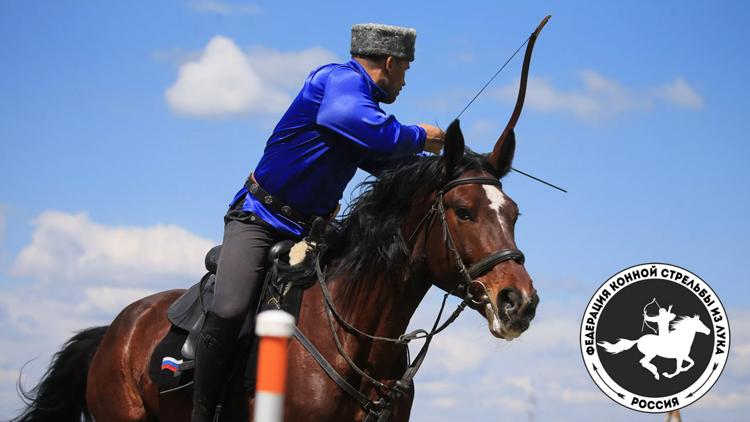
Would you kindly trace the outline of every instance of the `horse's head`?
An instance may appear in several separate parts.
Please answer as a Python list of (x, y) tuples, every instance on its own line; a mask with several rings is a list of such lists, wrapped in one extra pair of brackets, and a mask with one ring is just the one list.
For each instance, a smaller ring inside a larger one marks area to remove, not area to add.
[(464, 140), (458, 122), (454, 121), (447, 130), (444, 155), (441, 160), (445, 170), (445, 178), (440, 189), (432, 194), (431, 221), (424, 223), (425, 232), (423, 255), (431, 278), (437, 286), (460, 297), (470, 296), (469, 305), (487, 318), (489, 329), (494, 336), (511, 340), (526, 330), (534, 316), (539, 299), (524, 265), (523, 255), (517, 248), (514, 237), (514, 228), (519, 212), (517, 204), (503, 192), (499, 179), (509, 172), (515, 149), (515, 139), (511, 131), (488, 158), (464, 155)]
[(710, 328), (705, 325), (701, 320), (699, 315), (696, 314), (691, 317), (687, 316), (679, 317), (670, 324), (673, 331), (674, 332), (693, 333), (710, 334), (711, 332)]
[(696, 332), (707, 335), (710, 334), (711, 330), (701, 321), (699, 315), (698, 316), (697, 314), (690, 318), (693, 326)]

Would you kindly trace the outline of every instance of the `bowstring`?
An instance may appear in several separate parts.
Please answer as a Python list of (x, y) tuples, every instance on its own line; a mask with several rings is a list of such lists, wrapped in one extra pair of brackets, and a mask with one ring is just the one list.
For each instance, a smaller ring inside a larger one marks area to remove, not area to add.
[[(642, 332), (645, 326), (649, 327), (656, 334), (657, 332), (653, 327), (648, 324), (646, 320), (644, 315), (643, 319), (642, 328)], [(651, 303), (655, 303), (660, 309), (661, 307), (660, 305), (654, 296), (654, 299), (650, 302), (644, 307), (644, 314), (646, 313), (646, 310), (649, 305), (651, 305)]]
[[(454, 119), (455, 120), (459, 119), (462, 115), (473, 103), (512, 60), (517, 54), (530, 40), (531, 36), (529, 36), (494, 74), (475, 95)], [(512, 167), (511, 170), (556, 189), (565, 193), (568, 191), (548, 182)]]
[(491, 83), (498, 75), (509, 63), (517, 54), (529, 41), (530, 37), (528, 37), (518, 48), (506, 61), (499, 69), (485, 84), (469, 102), (455, 118), (454, 120), (458, 119), (469, 107), (478, 97)]

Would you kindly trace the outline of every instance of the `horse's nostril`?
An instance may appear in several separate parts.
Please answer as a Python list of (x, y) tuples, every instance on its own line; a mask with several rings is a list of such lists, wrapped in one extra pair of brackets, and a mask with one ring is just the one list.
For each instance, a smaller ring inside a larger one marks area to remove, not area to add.
[(498, 298), (498, 307), (503, 311), (508, 314), (515, 312), (521, 305), (521, 294), (517, 289), (513, 288), (505, 288), (499, 293)]
[(535, 316), (535, 312), (537, 308), (538, 302), (538, 297), (535, 293), (534, 296), (532, 300), (527, 306), (525, 311), (524, 312), (524, 316), (530, 320)]

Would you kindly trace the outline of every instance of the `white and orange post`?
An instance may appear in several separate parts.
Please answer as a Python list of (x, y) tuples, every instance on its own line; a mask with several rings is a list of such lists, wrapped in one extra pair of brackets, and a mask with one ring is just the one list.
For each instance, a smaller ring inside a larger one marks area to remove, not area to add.
[(255, 331), (260, 338), (255, 401), (254, 410), (254, 421), (259, 422), (279, 422), (283, 420), (283, 408), (286, 389), (286, 382), (289, 340), (292, 336), (295, 319), (291, 314), (278, 310), (270, 310), (258, 314)]

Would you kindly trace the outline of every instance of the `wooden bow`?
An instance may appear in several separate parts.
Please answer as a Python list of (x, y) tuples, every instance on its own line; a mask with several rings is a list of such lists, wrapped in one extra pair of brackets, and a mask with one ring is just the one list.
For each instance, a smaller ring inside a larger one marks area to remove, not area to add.
[(534, 45), (539, 34), (551, 17), (551, 15), (547, 15), (540, 23), (533, 33), (529, 37), (525, 53), (518, 95), (515, 107), (508, 123), (498, 140), (492, 152), (488, 158), (489, 161), (497, 170), (500, 166), (500, 161), (503, 145), (513, 130), (520, 116), (525, 98), (530, 62)]

